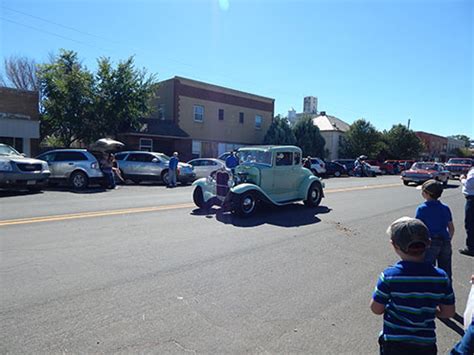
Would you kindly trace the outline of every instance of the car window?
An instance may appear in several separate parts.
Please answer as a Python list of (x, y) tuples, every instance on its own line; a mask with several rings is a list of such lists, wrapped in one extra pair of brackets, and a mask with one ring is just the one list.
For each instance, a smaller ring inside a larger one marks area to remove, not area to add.
[(45, 161), (49, 163), (50, 162), (54, 161), (55, 155), (55, 153), (48, 153), (41, 155), (37, 157), (37, 159)]
[(194, 160), (196, 161), (192, 161), (188, 164), (190, 164), (195, 167), (200, 166), (202, 166), (203, 161), (201, 160)]
[(217, 162), (213, 161), (210, 160), (209, 163), (210, 166), (216, 166), (219, 164)]
[(121, 154), (116, 154), (115, 157), (116, 160), (124, 160), (126, 156), (126, 154), (124, 153), (119, 153)]
[(135, 153), (131, 153), (127, 159), (127, 161), (140, 162), (152, 162), (153, 159), (156, 158), (156, 157), (150, 154)]
[(276, 166), (288, 166), (292, 165), (293, 152), (278, 152), (276, 156)]
[(299, 152), (295, 152), (294, 155), (294, 160), (293, 164), (296, 165), (300, 165), (301, 163), (301, 154)]
[(81, 152), (57, 152), (54, 160), (55, 162), (70, 161), (82, 161), (87, 160), (87, 157)]

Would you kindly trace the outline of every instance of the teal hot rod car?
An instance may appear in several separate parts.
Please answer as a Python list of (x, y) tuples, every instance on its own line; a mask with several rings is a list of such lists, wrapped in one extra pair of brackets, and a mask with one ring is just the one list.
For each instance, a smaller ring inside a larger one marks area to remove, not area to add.
[(195, 187), (193, 194), (194, 203), (200, 208), (208, 208), (214, 204), (218, 204), (228, 208), (233, 212), (245, 217), (254, 214), (258, 203), (262, 202), (279, 206), (299, 201), (303, 201), (308, 207), (317, 207), (324, 195), (323, 190), (324, 185), (319, 178), (313, 175), (311, 171), (302, 166), (302, 152), (300, 148), (295, 146), (256, 146), (240, 148), (238, 153), (240, 163), (232, 172), (228, 170), (218, 170), (206, 178), (202, 178), (192, 183)]

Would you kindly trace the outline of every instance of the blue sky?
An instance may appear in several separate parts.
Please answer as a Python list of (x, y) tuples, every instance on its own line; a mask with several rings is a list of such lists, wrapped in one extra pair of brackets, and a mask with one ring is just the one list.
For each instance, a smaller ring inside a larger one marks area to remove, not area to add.
[(116, 62), (134, 55), (137, 65), (145, 68), (162, 80), (178, 75), (264, 96), (275, 98), (275, 113), (286, 115), (291, 106), (301, 113), (304, 96), (318, 96), (318, 108), (349, 123), (363, 117), (380, 130), (388, 129), (394, 124), (411, 122), (411, 128), (441, 135), (465, 134), (474, 139), (473, 50), (473, 32), (474, 2), (470, 0), (344, 0), (170, 0), (164, 1), (154, 0), (0, 0), (0, 58), (23, 54), (39, 62), (47, 60), (50, 53), (57, 53), (60, 48), (75, 50), (88, 68), (94, 70), (97, 57), (106, 56)]

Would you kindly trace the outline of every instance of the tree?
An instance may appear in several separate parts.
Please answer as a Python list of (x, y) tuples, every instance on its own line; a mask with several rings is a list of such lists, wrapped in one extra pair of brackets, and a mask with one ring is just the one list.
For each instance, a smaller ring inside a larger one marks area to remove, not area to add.
[(304, 116), (297, 122), (293, 129), (294, 134), (296, 138), (296, 143), (302, 150), (304, 155), (315, 156), (323, 158), (325, 157), (325, 152), (324, 148), (325, 144), (325, 140), (322, 136), (318, 127), (313, 124), (313, 119), (309, 116)]
[(0, 85), (12, 87), (23, 90), (29, 90), (36, 91), (38, 90), (37, 71), (37, 65), (34, 60), (23, 56), (13, 56), (4, 59), (4, 67), (5, 73), (4, 75), (0, 74)]
[(95, 126), (93, 138), (98, 138), (102, 136), (109, 135), (115, 136), (119, 133), (132, 129), (138, 129), (141, 123), (140, 120), (151, 112), (151, 101), (157, 88), (156, 78), (153, 74), (148, 76), (145, 69), (139, 70), (134, 67), (133, 57), (129, 57), (126, 61), (121, 61), (114, 70), (109, 58), (100, 58), (98, 61), (98, 71), (96, 75), (96, 84), (95, 88), (96, 92), (95, 109)]
[(265, 135), (263, 143), (270, 145), (296, 145), (296, 138), (286, 118), (283, 118), (278, 115), (274, 119), (268, 130)]
[(41, 65), (38, 74), (39, 78), (41, 107), (42, 120), (49, 131), (47, 135), (52, 135), (66, 147), (70, 147), (72, 143), (86, 138), (89, 133), (93, 119), (94, 97), (94, 76), (79, 62), (77, 52), (62, 50), (52, 63)]
[(361, 155), (366, 155), (372, 158), (376, 158), (384, 148), (382, 137), (380, 131), (379, 133), (373, 125), (363, 119), (359, 119), (353, 123), (343, 137), (340, 146), (339, 152), (342, 158), (354, 158)]
[(395, 159), (410, 159), (417, 158), (423, 149), (423, 145), (421, 141), (412, 130), (401, 124), (393, 125), (390, 130), (383, 133), (384, 139), (386, 141), (390, 155), (390, 158)]
[(454, 135), (449, 137), (459, 140), (464, 141), (465, 144), (464, 147), (469, 148), (470, 146), (470, 138), (468, 136), (460, 134), (457, 135)]

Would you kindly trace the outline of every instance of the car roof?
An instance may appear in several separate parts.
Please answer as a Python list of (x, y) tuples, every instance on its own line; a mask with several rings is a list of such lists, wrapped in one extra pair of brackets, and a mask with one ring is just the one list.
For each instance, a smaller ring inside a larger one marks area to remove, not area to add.
[(48, 153), (65, 152), (90, 152), (86, 149), (81, 149), (79, 148), (75, 149), (67, 148), (65, 149), (55, 149), (51, 150), (41, 153), (41, 155), (44, 154)]
[(291, 145), (262, 145), (260, 146), (250, 146), (242, 147), (237, 150), (242, 151), (251, 150), (255, 150), (270, 151), (268, 150), (277, 151), (282, 151), (287, 150), (300, 151), (301, 153), (301, 149), (299, 147)]

